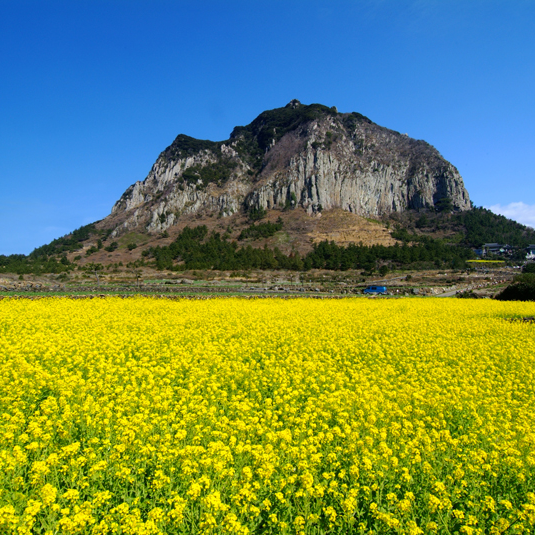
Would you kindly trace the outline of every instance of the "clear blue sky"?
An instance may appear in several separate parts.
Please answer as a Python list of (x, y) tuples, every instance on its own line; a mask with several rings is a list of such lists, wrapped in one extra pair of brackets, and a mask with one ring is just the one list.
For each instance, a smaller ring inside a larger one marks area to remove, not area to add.
[(429, 142), (458, 168), (475, 205), (492, 206), (535, 226), (535, 181), (533, 160), (535, 145), (535, 2), (531, 0), (369, 0), (245, 1), (172, 0), (0, 0), (0, 254), (25, 253), (82, 225), (103, 218), (130, 183), (144, 179), (159, 153), (180, 133), (211, 140), (227, 139), (234, 125), (245, 125), (266, 109), (284, 106), (292, 99), (338, 107), (341, 112), (358, 111), (379, 124)]

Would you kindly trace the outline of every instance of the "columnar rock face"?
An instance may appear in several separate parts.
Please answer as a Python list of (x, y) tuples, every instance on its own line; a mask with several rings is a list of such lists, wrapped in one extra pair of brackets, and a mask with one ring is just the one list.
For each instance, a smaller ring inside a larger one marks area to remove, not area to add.
[(248, 126), (235, 128), (229, 140), (222, 142), (203, 141), (181, 135), (160, 155), (146, 179), (131, 186), (114, 206), (109, 217), (115, 226), (114, 235), (141, 226), (150, 232), (162, 231), (174, 224), (179, 217), (199, 213), (215, 213), (224, 217), (242, 210), (301, 207), (311, 214), (333, 208), (340, 208), (364, 216), (381, 216), (410, 209), (432, 209), (445, 203), (454, 210), (470, 209), (470, 200), (458, 170), (428, 144), (377, 125), (358, 113), (338, 113), (335, 109), (316, 104), (305, 106), (294, 100), (284, 108), (264, 112)]

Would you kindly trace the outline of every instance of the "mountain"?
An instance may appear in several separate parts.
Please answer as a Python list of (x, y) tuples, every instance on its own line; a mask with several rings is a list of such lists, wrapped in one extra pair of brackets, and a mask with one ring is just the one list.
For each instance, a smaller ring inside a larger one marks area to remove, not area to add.
[(262, 112), (250, 125), (234, 128), (228, 140), (218, 142), (194, 139), (181, 133), (159, 156), (145, 180), (137, 182), (129, 187), (113, 207), (111, 214), (98, 225), (114, 239), (131, 232), (158, 234), (195, 217), (211, 217), (228, 218), (236, 214), (263, 214), (267, 212), (297, 209), (309, 216), (317, 216), (336, 209), (368, 218), (377, 218), (409, 210), (433, 210), (464, 211), (470, 209), (470, 200), (459, 172), (429, 144), (380, 126), (358, 113), (340, 113), (335, 109), (318, 104), (304, 105), (293, 99), (286, 107)]
[(103, 264), (108, 269), (136, 265), (174, 270), (189, 267), (221, 269), (292, 269), (311, 268), (346, 269), (350, 266), (372, 269), (380, 264), (434, 266), (460, 264), (473, 253), (466, 248), (486, 242), (505, 240), (512, 245), (522, 246), (535, 240), (526, 228), (481, 209), (473, 209), (459, 172), (429, 144), (378, 125), (359, 113), (342, 113), (320, 104), (304, 105), (294, 99), (285, 107), (263, 112), (248, 125), (235, 127), (227, 141), (198, 140), (181, 133), (158, 157), (147, 177), (129, 187), (115, 204), (109, 216), (35, 249), (29, 256), (0, 257), (0, 272), (32, 273), (63, 272)]

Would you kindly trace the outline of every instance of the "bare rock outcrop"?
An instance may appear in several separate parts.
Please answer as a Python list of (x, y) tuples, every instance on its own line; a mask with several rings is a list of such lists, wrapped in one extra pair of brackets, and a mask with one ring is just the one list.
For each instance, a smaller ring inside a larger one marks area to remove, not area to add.
[(171, 226), (183, 215), (214, 213), (224, 217), (240, 211), (300, 207), (311, 214), (334, 208), (340, 208), (359, 215), (376, 217), (411, 209), (433, 209), (444, 205), (450, 210), (466, 210), (470, 208), (470, 200), (459, 172), (429, 144), (377, 125), (358, 113), (338, 113), (336, 109), (314, 104), (307, 106), (294, 99), (286, 107), (264, 112), (248, 126), (235, 128), (229, 140), (222, 142), (203, 141), (181, 135), (158, 158), (146, 179), (130, 186), (114, 206), (107, 222), (114, 227), (113, 236), (141, 226), (148, 232), (159, 232)]

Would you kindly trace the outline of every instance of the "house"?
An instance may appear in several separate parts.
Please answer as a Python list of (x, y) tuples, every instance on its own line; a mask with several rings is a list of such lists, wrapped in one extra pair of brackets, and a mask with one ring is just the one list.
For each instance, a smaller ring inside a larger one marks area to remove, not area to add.
[(535, 245), (529, 245), (526, 249), (527, 252), (526, 257), (527, 260), (535, 260)]
[(494, 254), (499, 253), (502, 248), (501, 244), (495, 243), (486, 243), (481, 247), (486, 253), (490, 253)]
[(490, 254), (501, 256), (506, 256), (510, 257), (513, 255), (514, 249), (513, 247), (507, 244), (491, 243), (485, 243), (478, 249), (474, 249), (474, 251), (478, 257), (483, 257)]

